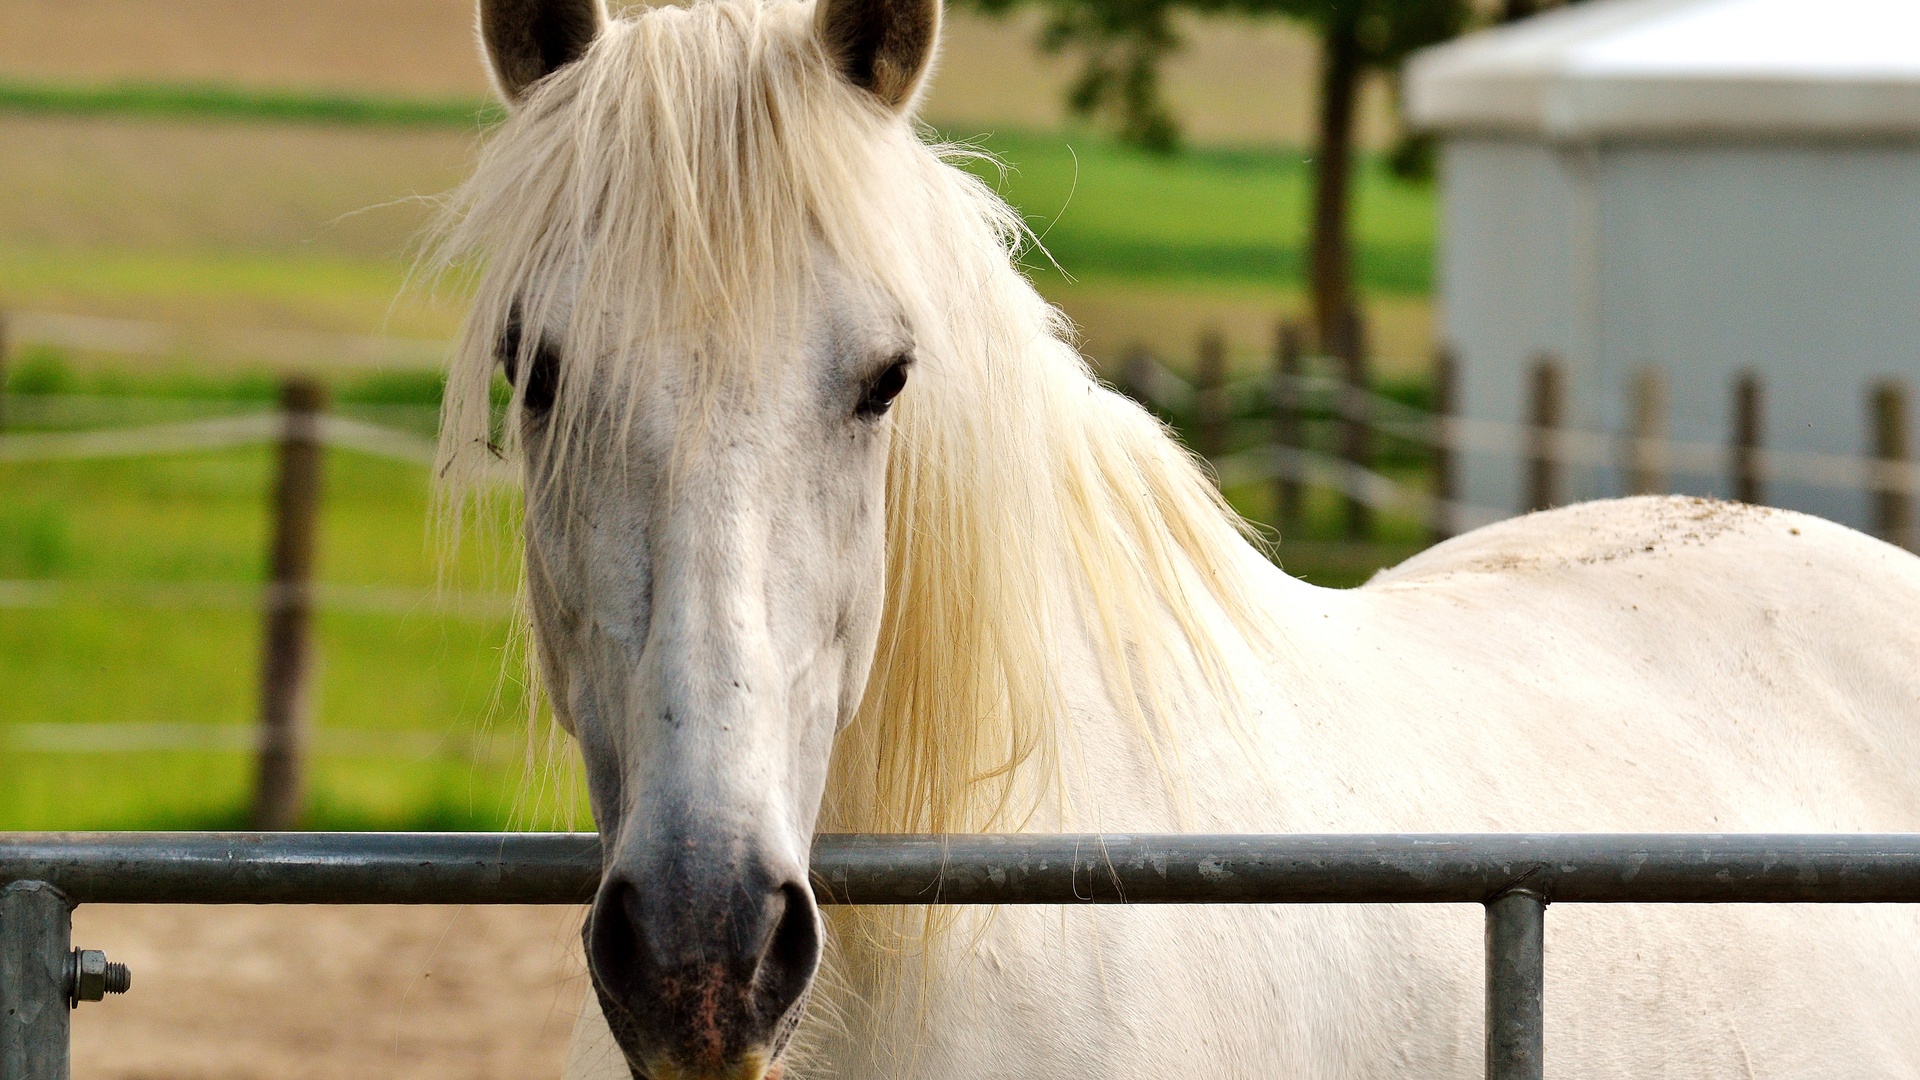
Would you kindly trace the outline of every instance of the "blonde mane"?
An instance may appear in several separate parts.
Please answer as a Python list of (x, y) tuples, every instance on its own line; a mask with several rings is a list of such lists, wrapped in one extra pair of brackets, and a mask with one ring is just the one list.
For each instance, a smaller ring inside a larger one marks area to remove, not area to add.
[(497, 454), (517, 455), (517, 394), (503, 424), (492, 403), (498, 345), (511, 318), (535, 327), (564, 326), (566, 346), (554, 421), (555, 469), (578, 468), (606, 427), (629, 418), (663, 352), (694, 356), (696, 373), (761, 362), (805, 303), (810, 244), (822, 244), (902, 306), (915, 337), (914, 383), (897, 408), (888, 476), (886, 602), (878, 654), (859, 714), (839, 740), (820, 827), (830, 831), (957, 832), (1018, 828), (1060, 787), (1065, 631), (1078, 627), (1094, 641), (1113, 702), (1159, 747), (1163, 693), (1186, 680), (1217, 681), (1222, 666), (1205, 629), (1221, 611), (1248, 632), (1266, 625), (1249, 603), (1248, 558), (1240, 524), (1187, 453), (1143, 410), (1100, 386), (1068, 343), (1066, 323), (1012, 266), (1025, 232), (1015, 211), (950, 160), (968, 151), (925, 144), (902, 118), (833, 75), (812, 33), (811, 3), (705, 0), (613, 22), (582, 59), (542, 83), (489, 140), (472, 178), (452, 198), (440, 245), (444, 263), (480, 266), (476, 296), (448, 378), (439, 473), (455, 505)]

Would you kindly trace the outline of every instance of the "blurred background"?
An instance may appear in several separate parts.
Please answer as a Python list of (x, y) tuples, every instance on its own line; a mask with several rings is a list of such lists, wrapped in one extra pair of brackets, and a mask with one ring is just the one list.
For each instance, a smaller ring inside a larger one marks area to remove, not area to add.
[[(0, 829), (238, 827), (257, 819), (256, 727), (263, 711), (263, 608), (271, 610), (280, 426), (272, 417), (290, 375), (318, 382), (330, 424), (316, 477), (305, 747), (296, 810), (276, 823), (325, 828), (585, 827), (559, 778), (545, 791), (523, 785), (528, 735), (511, 625), (515, 562), (499, 530), (475, 529), (443, 589), (428, 544), (428, 467), (443, 347), (461, 317), (462, 297), (407, 283), (412, 247), (437, 195), (459, 182), (492, 113), (467, 0), (0, 0), (0, 315), (6, 323), (0, 443)], [(1089, 56), (1114, 53), (1109, 42), (1042, 47), (1061, 10), (953, 10), (926, 121), (943, 136), (984, 145), (1009, 165), (995, 179), (1067, 273), (1035, 269), (1041, 288), (1074, 318), (1090, 355), (1117, 381), (1127, 358), (1153, 358), (1171, 419), (1191, 405), (1196, 342), (1212, 332), (1234, 374), (1264, 373), (1281, 319), (1305, 317), (1321, 39), (1314, 23), (1270, 13), (1242, 19), (1169, 11), (1182, 45), (1158, 60), (1156, 109), (1178, 123), (1129, 142), (1124, 102), (1076, 112)], [(1350, 88), (1355, 290), (1371, 319), (1375, 380), (1399, 397), (1421, 397), (1431, 345), (1432, 185), (1419, 168), (1398, 176), (1386, 160), (1401, 134), (1385, 69), (1372, 66)], [(1412, 521), (1386, 525), (1351, 554), (1333, 522), (1311, 568), (1349, 584), (1421, 542)], [(1257, 483), (1242, 492), (1252, 515), (1273, 516)]]
[[(1026, 257), (1035, 283), (1072, 318), (1101, 376), (1160, 412), (1209, 461), (1236, 507), (1270, 528), (1281, 565), (1317, 583), (1347, 586), (1447, 535), (1534, 507), (1635, 491), (1680, 491), (1807, 508), (1913, 547), (1910, 381), (1920, 352), (1920, 15), (1895, 0), (1595, 0), (1569, 5), (1458, 0), (970, 0), (949, 10), (944, 56), (923, 116), (932, 134), (989, 149), (1006, 167), (976, 166), (1022, 211), (1047, 251)], [(465, 0), (0, 0), (0, 829), (276, 827), (473, 829), (587, 826), (568, 775), (535, 768), (513, 623), (512, 505), (473, 523), (450, 567), (430, 554), (428, 474), (443, 358), (463, 297), (408, 278), (418, 231), (495, 119)]]
[[(1468, 527), (1581, 498), (1668, 491), (1802, 508), (1916, 548), (1913, 386), (1920, 359), (1920, 4), (1888, 0), (968, 0), (949, 7), (944, 55), (923, 117), (933, 135), (989, 149), (1006, 167), (976, 166), (1021, 210), (1050, 255), (1026, 256), (1032, 278), (1072, 319), (1101, 376), (1159, 413), (1212, 467), (1235, 507), (1266, 527), (1281, 565), (1317, 583), (1344, 587)], [(510, 496), (468, 523), (450, 564), (434, 556), (428, 485), (443, 358), (464, 298), (408, 278), (418, 232), (497, 117), (474, 45), (472, 0), (0, 0), (0, 829), (588, 829), (565, 748), (529, 716), (514, 615)], [(575, 912), (546, 909), (84, 909), (75, 933), (134, 965), (137, 992), (76, 1019), (76, 1076), (178, 1078), (556, 1075), (581, 990)]]

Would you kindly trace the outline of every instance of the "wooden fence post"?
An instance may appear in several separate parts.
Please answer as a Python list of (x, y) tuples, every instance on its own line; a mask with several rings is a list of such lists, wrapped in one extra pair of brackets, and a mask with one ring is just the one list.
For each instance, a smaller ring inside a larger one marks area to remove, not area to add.
[(11, 344), (7, 314), (4, 309), (0, 309), (0, 432), (7, 428), (7, 407), (10, 348)]
[(252, 827), (262, 830), (286, 830), (297, 825), (303, 801), (303, 764), (310, 701), (312, 576), (321, 489), (323, 448), (318, 425), (326, 403), (325, 387), (310, 378), (289, 378), (282, 386), (281, 400), (284, 428), (278, 451), (278, 471), (274, 492), (269, 582), (264, 603), (264, 645), (257, 775), (252, 812)]
[(1527, 473), (1523, 512), (1548, 509), (1562, 502), (1561, 475), (1561, 429), (1564, 422), (1564, 387), (1560, 363), (1552, 354), (1542, 353), (1536, 359), (1531, 371), (1529, 386), (1529, 416)]
[(1214, 460), (1224, 456), (1230, 443), (1231, 408), (1227, 388), (1226, 340), (1217, 329), (1204, 331), (1198, 341), (1195, 394), (1195, 447), (1204, 458)]
[(1873, 439), (1871, 454), (1878, 467), (1874, 494), (1876, 535), (1889, 542), (1913, 550), (1920, 550), (1920, 536), (1916, 536), (1912, 514), (1914, 493), (1906, 468), (1909, 461), (1907, 385), (1899, 379), (1886, 379), (1874, 384), (1869, 393), (1870, 423)]
[(1628, 448), (1627, 477), (1629, 494), (1637, 495), (1665, 493), (1667, 485), (1665, 444), (1667, 440), (1668, 386), (1665, 373), (1656, 368), (1644, 368), (1635, 373), (1631, 383), (1630, 418), (1631, 433)]
[(1763, 439), (1763, 388), (1759, 374), (1749, 370), (1738, 373), (1734, 384), (1733, 465), (1732, 487), (1734, 500), (1759, 506), (1765, 500), (1765, 486), (1761, 466)]
[(1431, 448), (1434, 504), (1429, 528), (1432, 541), (1437, 543), (1453, 536), (1457, 527), (1451, 509), (1458, 498), (1457, 464), (1452, 421), (1458, 410), (1458, 358), (1451, 346), (1443, 344), (1436, 348), (1433, 359), (1434, 396), (1433, 403), (1434, 430)]
[[(1369, 361), (1364, 318), (1359, 308), (1350, 308), (1341, 321), (1341, 331), (1334, 352), (1340, 362), (1342, 382), (1340, 397), (1341, 437), (1342, 456), (1349, 463), (1363, 469), (1372, 468), (1372, 442), (1368, 402), (1369, 378)], [(1360, 540), (1368, 538), (1372, 531), (1372, 508), (1348, 491), (1344, 497), (1346, 532), (1349, 539)]]
[[(1305, 446), (1302, 418), (1303, 333), (1299, 324), (1283, 320), (1277, 328), (1274, 359), (1274, 432), (1276, 443), (1285, 450), (1302, 450)], [(1296, 478), (1283, 472), (1275, 481), (1274, 494), (1276, 520), (1283, 530), (1293, 528), (1301, 518), (1302, 489)]]
[(1122, 364), (1118, 389), (1156, 414), (1161, 411), (1152, 391), (1154, 380), (1154, 357), (1144, 344), (1136, 343), (1128, 348)]

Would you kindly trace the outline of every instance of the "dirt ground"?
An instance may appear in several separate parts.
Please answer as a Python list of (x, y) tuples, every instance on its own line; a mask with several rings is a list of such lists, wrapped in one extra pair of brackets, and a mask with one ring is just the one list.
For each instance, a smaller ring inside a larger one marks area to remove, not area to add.
[(78, 1009), (73, 1026), (74, 1080), (540, 1080), (558, 1077), (585, 980), (577, 940), (580, 909), (521, 907), (123, 907), (82, 907), (75, 916), (75, 945), (105, 950), (134, 971), (132, 993)]

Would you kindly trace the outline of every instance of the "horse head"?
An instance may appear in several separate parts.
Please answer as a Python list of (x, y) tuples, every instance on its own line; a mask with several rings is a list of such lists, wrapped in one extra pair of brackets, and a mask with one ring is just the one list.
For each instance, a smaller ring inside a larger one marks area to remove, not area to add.
[(635, 1077), (759, 1077), (778, 1068), (820, 964), (823, 928), (808, 880), (808, 856), (836, 735), (859, 707), (876, 648), (883, 603), (887, 463), (896, 401), (910, 390), (916, 343), (908, 314), (835, 244), (782, 145), (812, 124), (882, 138), (909, 136), (910, 109), (934, 50), (938, 0), (823, 0), (818, 4), (712, 4), (609, 20), (597, 0), (483, 0), (481, 37), (510, 116), (479, 176), (496, 186), (467, 208), (487, 262), (468, 335), (490, 343), (513, 390), (505, 436), (523, 455), (526, 561), (531, 617), (549, 699), (582, 750), (605, 869), (584, 933), (591, 985)]

